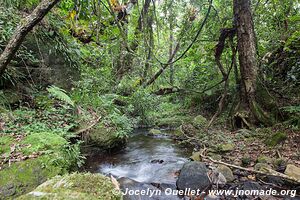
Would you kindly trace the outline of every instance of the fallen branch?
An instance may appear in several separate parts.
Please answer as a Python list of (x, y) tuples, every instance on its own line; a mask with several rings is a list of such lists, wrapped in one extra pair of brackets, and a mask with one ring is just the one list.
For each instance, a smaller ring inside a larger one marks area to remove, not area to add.
[(251, 169), (231, 164), (221, 161), (219, 161), (215, 160), (208, 156), (205, 156), (204, 154), (206, 150), (205, 148), (200, 154), (201, 158), (206, 159), (212, 162), (217, 164), (221, 164), (229, 167), (241, 170), (256, 174), (259, 174), (267, 176), (272, 176), (282, 178), (296, 183), (300, 184), (300, 180), (298, 180), (294, 178), (278, 172), (271, 169), (265, 168), (263, 169), (267, 171), (268, 172), (264, 172)]
[(101, 118), (100, 116), (99, 118), (98, 118), (89, 126), (83, 129), (76, 131), (76, 135), (79, 135), (88, 131), (94, 127), (96, 125), (97, 125)]

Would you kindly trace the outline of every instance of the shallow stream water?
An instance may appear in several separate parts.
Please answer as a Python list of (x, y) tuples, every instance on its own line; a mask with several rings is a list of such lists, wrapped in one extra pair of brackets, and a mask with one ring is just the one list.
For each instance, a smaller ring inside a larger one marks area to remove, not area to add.
[[(107, 175), (112, 175), (117, 178), (126, 177), (139, 182), (150, 183), (160, 183), (175, 184), (176, 180), (176, 174), (187, 160), (191, 153), (191, 149), (184, 148), (179, 145), (172, 139), (168, 136), (150, 136), (148, 130), (142, 129), (137, 129), (130, 137), (126, 148), (114, 154), (101, 154), (93, 157), (88, 160), (88, 171), (101, 173)], [(161, 132), (165, 134), (165, 131)]]

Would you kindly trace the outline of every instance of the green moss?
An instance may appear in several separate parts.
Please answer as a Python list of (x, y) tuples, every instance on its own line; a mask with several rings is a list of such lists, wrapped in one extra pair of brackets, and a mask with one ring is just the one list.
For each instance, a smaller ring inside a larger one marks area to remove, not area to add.
[(10, 167), (6, 166), (3, 170), (0, 171), (0, 199), (7, 199), (12, 198), (30, 191), (35, 187), (47, 180), (47, 179), (52, 177), (63, 172), (64, 170), (57, 166), (51, 165), (51, 158), (48, 156), (42, 156), (35, 159), (31, 159), (21, 162), (13, 163)]
[(234, 150), (235, 146), (233, 143), (227, 143), (223, 144), (217, 145), (215, 149), (216, 149), (216, 152), (229, 152)]
[(9, 153), (10, 151), (10, 146), (13, 142), (13, 137), (12, 137), (8, 135), (6, 136), (5, 134), (4, 136), (0, 136), (0, 154)]
[(94, 144), (98, 147), (105, 149), (111, 149), (113, 148), (121, 146), (119, 145), (124, 145), (126, 141), (126, 138), (122, 137), (118, 137), (118, 136), (115, 129), (111, 127), (104, 127), (104, 125), (100, 124), (89, 134), (89, 137), (90, 143)]
[(26, 148), (23, 148), (22, 151), (25, 155), (29, 155), (35, 152), (41, 151), (45, 151), (49, 150), (54, 151), (60, 151), (61, 149), (67, 142), (65, 139), (58, 135), (54, 133), (48, 132), (42, 132), (40, 133), (33, 133), (27, 136), (26, 137), (26, 138), (20, 143), (30, 145)]
[(269, 137), (269, 138), (265, 140), (265, 144), (271, 147), (273, 147), (281, 143), (287, 139), (287, 135), (285, 133), (281, 132), (277, 132), (273, 134)]
[(272, 158), (262, 155), (263, 156), (259, 156), (256, 161), (258, 163), (272, 163)]
[(169, 117), (158, 119), (158, 121), (156, 123), (157, 126), (162, 127), (178, 127), (184, 122), (189, 122), (193, 119), (189, 116), (185, 116), (175, 115), (176, 116)]
[(194, 118), (192, 123), (195, 127), (200, 128), (204, 128), (207, 124), (207, 119), (201, 115), (199, 115)]
[(260, 128), (256, 129), (256, 137), (261, 138), (259, 139), (264, 139), (270, 136), (273, 132), (271, 128), (270, 127), (268, 128)]
[(25, 200), (44, 199), (74, 199), (91, 200), (95, 199), (99, 200), (118, 200), (122, 197), (118, 194), (114, 194), (114, 190), (115, 188), (110, 179), (102, 175), (98, 174), (92, 174), (88, 173), (84, 174), (78, 173), (73, 174), (61, 176), (57, 176), (41, 185), (32, 192), (17, 199)]
[(162, 134), (160, 130), (156, 129), (151, 129), (150, 131), (149, 129), (149, 134), (154, 135), (158, 135)]

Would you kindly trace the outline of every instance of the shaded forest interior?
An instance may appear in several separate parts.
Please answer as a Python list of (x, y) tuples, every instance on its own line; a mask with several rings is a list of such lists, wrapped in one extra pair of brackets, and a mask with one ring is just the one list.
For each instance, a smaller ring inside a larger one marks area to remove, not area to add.
[[(202, 153), (207, 162), (222, 161), (234, 167), (241, 166), (251, 170), (262, 156), (273, 171), (266, 172), (299, 184), (300, 177), (300, 55), (300, 1), (236, 0), (130, 0), (126, 1), (110, 0), (1, 0), (0, 5), (0, 176), (0, 198), (16, 197), (28, 192), (46, 180), (58, 174), (76, 171), (84, 166), (85, 158), (92, 154), (85, 147), (92, 147), (98, 151), (111, 152), (123, 149), (135, 128), (150, 128), (154, 134), (161, 129), (173, 130), (172, 137)], [(32, 174), (31, 166), (42, 174), (40, 180), (32, 175), (26, 177), (20, 176), (14, 171), (30, 163), (27, 173)], [(106, 195), (115, 184), (113, 179), (111, 185), (104, 189)], [(222, 155), (220, 160), (210, 159), (212, 154)], [(288, 165), (295, 167), (292, 173), (285, 173)], [(7, 188), (7, 182), (14, 187), (14, 192)], [(16, 174), (13, 182), (9, 182), (11, 174)], [(101, 177), (99, 181), (112, 181)], [(229, 155), (236, 152), (236, 159)], [(39, 166), (47, 166), (45, 171)]]

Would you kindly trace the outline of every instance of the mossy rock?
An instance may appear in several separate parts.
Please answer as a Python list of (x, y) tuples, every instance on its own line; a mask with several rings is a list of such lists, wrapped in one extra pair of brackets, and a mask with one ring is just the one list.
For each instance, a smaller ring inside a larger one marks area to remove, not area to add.
[(290, 164), (288, 164), (284, 173), (285, 174), (295, 179), (300, 181), (300, 168), (294, 165)]
[(7, 166), (2, 170), (0, 172), (0, 199), (15, 199), (15, 197), (21, 195), (30, 191), (48, 179), (59, 174), (65, 172), (62, 168), (51, 164), (51, 158), (48, 156), (42, 156), (35, 159), (30, 159), (25, 161), (14, 163), (9, 167)]
[(262, 155), (263, 156), (259, 156), (256, 161), (258, 163), (270, 163), (268, 164), (272, 163), (273, 159), (272, 161), (272, 158)]
[(266, 173), (271, 169), (273, 168), (269, 165), (265, 163), (257, 163), (254, 167), (255, 170), (258, 171), (265, 172)]
[(190, 158), (191, 159), (194, 161), (201, 161), (201, 152), (197, 151), (199, 152), (194, 152)]
[(116, 132), (115, 128), (111, 127), (104, 127), (104, 125), (100, 124), (94, 129), (93, 129), (89, 135), (89, 143), (93, 144), (97, 147), (105, 149), (111, 149), (124, 146), (126, 143), (126, 138), (124, 137), (120, 137)]
[(160, 127), (177, 128), (178, 127), (183, 123), (189, 122), (193, 119), (192, 118), (188, 116), (184, 116), (176, 115), (175, 116), (163, 118), (157, 120), (156, 124), (159, 128)]
[(207, 124), (207, 119), (201, 115), (199, 115), (194, 118), (192, 123), (196, 128), (200, 128), (200, 129), (205, 127)]
[(109, 178), (99, 174), (84, 173), (76, 173), (68, 175), (57, 176), (39, 186), (33, 191), (25, 195), (18, 198), (20, 200), (26, 200), (43, 199), (47, 200), (54, 199), (69, 200), (67, 199), (90, 200), (117, 200), (121, 199), (120, 194), (116, 194), (114, 186)]
[(215, 151), (218, 152), (224, 153), (232, 151), (235, 149), (235, 145), (232, 143), (224, 143), (226, 144), (221, 144), (215, 147)]
[(269, 138), (265, 140), (265, 144), (271, 147), (273, 147), (283, 142), (287, 139), (287, 137), (286, 133), (281, 132), (277, 132), (273, 134), (269, 137)]
[(228, 166), (222, 165), (218, 165), (217, 169), (218, 171), (219, 172), (224, 175), (224, 178), (225, 176), (227, 182), (231, 182), (235, 179), (232, 171)]
[(180, 127), (178, 128), (176, 128), (176, 129), (172, 131), (172, 134), (176, 136), (176, 137), (180, 137), (184, 136), (184, 134), (181, 129)]
[(159, 135), (163, 133), (158, 129), (152, 129), (150, 130), (149, 131), (149, 135)]

